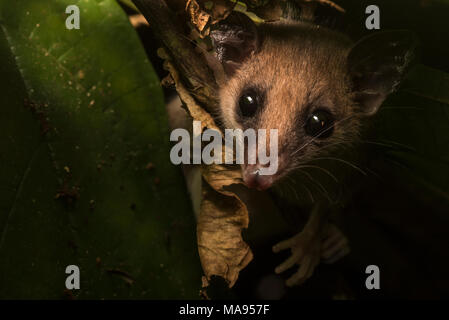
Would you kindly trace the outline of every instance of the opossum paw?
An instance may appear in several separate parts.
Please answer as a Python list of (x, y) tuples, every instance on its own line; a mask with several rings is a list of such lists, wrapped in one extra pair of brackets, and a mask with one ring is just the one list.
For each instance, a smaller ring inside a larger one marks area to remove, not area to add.
[(327, 264), (331, 264), (339, 260), (345, 256), (350, 253), (350, 249), (348, 241), (346, 237), (340, 230), (337, 226), (329, 223), (325, 229), (323, 237), (321, 243), (321, 258), (323, 262)]
[(301, 284), (309, 278), (311, 277), (315, 268), (319, 263), (320, 259), (320, 248), (321, 246), (320, 237), (311, 235), (305, 232), (302, 232), (287, 240), (283, 241), (273, 246), (273, 250), (275, 253), (287, 249), (291, 249), (292, 254), (289, 258), (277, 267), (276, 267), (275, 272), (279, 274), (289, 269), (295, 265), (299, 265), (298, 271), (291, 276), (286, 282), (287, 287)]
[(321, 260), (325, 263), (330, 264), (335, 262), (348, 254), (350, 250), (347, 239), (344, 235), (335, 225), (328, 223), (321, 234), (313, 234), (305, 231), (301, 232), (289, 239), (281, 242), (273, 246), (273, 252), (276, 253), (286, 249), (291, 249), (291, 256), (280, 265), (276, 267), (275, 272), (279, 274), (289, 269), (295, 265), (299, 265), (298, 271), (291, 276), (286, 282), (287, 286), (292, 286), (301, 284), (312, 276), (314, 270)]

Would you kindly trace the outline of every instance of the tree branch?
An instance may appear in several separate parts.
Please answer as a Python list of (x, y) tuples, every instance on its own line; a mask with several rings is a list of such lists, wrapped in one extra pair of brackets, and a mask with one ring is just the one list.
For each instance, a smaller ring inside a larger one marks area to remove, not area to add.
[(166, 48), (168, 53), (179, 72), (183, 82), (194, 97), (208, 109), (212, 106), (216, 104), (217, 88), (216, 82), (213, 73), (207, 65), (204, 58), (199, 55), (195, 50), (191, 42), (184, 34), (179, 24), (177, 23), (175, 14), (170, 9), (164, 0), (131, 0), (140, 11), (150, 24), (155, 36), (161, 40)]

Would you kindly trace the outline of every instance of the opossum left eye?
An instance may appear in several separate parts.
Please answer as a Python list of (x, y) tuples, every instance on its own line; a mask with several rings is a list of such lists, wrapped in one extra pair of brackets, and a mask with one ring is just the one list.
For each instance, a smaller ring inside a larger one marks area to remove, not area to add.
[(334, 119), (333, 115), (329, 112), (321, 109), (322, 110), (317, 110), (312, 113), (308, 119), (305, 126), (305, 130), (308, 135), (316, 137), (322, 139), (329, 137), (333, 133), (334, 125)]

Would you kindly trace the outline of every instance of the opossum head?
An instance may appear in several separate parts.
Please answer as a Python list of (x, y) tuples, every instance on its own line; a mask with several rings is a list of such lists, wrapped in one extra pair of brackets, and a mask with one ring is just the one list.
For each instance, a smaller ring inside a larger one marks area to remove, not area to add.
[[(220, 96), (219, 117), (224, 128), (237, 129), (267, 129), (277, 129), (278, 139), (277, 172), (271, 175), (261, 175), (260, 170), (265, 164), (242, 164), (243, 178), (247, 186), (262, 189), (268, 188), (306, 162), (338, 148), (352, 145), (357, 139), (363, 119), (376, 113), (387, 96), (396, 89), (413, 56), (414, 37), (406, 31), (375, 33), (354, 44), (344, 35), (316, 25), (298, 22), (280, 22), (255, 25), (245, 14), (233, 14), (218, 25), (211, 35), (217, 57), (223, 67), (225, 79), (220, 85)], [(252, 146), (245, 145), (246, 150)]]

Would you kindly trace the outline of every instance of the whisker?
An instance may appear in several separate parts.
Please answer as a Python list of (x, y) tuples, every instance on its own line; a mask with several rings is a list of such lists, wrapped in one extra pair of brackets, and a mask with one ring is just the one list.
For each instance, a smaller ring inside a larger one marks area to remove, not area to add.
[[(296, 189), (293, 185), (289, 184), (290, 181), (287, 181), (287, 184), (286, 184), (293, 192), (295, 196), (298, 201), (301, 201)], [(292, 178), (291, 180), (295, 185), (296, 183)]]
[(321, 158), (316, 158), (313, 160), (331, 160), (338, 161), (347, 165), (358, 171), (364, 175), (366, 176), (367, 174), (362, 169), (357, 166), (353, 164), (348, 161), (339, 158), (329, 157), (319, 157)]
[(387, 140), (383, 139), (385, 140), (381, 140), (383, 141), (400, 146), (406, 149), (408, 149), (412, 151), (416, 152), (416, 149), (410, 146), (403, 144), (400, 143), (395, 141)]
[(294, 169), (309, 168), (313, 168), (318, 169), (326, 173), (327, 174), (337, 183), (339, 182), (337, 178), (332, 174), (331, 175), (330, 171), (319, 166), (311, 165), (301, 165), (299, 166), (294, 168)]
[[(409, 146), (392, 141), (386, 140), (373, 141), (365, 140), (360, 140), (361, 143), (365, 143), (370, 144), (382, 146), (390, 148), (395, 148), (394, 144), (408, 150), (412, 151), (416, 151), (415, 149)], [(385, 143), (381, 142), (383, 141), (387, 142)]]
[(332, 203), (331, 199), (330, 199), (328, 191), (325, 189), (323, 185), (314, 179), (313, 178), (310, 174), (305, 171), (301, 170), (299, 170), (299, 172), (304, 174), (314, 183), (321, 188), (320, 192), (328, 199), (330, 203)]
[(304, 188), (305, 188), (308, 193), (310, 198), (313, 204), (314, 202), (315, 204), (315, 201), (313, 197), (311, 192), (308, 187), (303, 184), (300, 185)]

